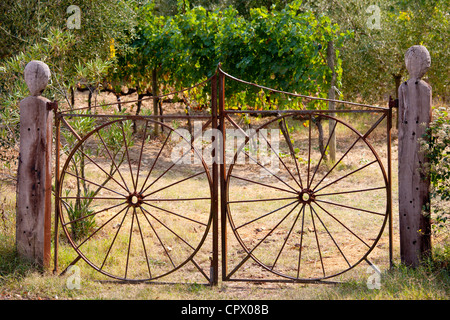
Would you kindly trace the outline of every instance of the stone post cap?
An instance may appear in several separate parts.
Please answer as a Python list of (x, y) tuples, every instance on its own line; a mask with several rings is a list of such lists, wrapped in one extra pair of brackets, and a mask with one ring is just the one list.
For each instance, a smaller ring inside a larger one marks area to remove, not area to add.
[(415, 45), (410, 47), (405, 54), (405, 63), (411, 79), (416, 79), (418, 80), (422, 78), (431, 66), (431, 59), (430, 55), (428, 51), (425, 46), (419, 45)]
[(51, 76), (50, 70), (48, 66), (43, 61), (31, 60), (26, 66), (24, 70), (24, 75), (25, 81), (27, 85), (32, 96), (40, 96), (45, 89)]

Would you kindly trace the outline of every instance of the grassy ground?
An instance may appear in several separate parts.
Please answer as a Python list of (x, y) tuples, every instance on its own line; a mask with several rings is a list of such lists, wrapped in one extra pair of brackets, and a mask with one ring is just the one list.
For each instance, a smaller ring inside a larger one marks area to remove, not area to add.
[[(447, 239), (434, 238), (434, 257), (415, 270), (399, 266), (397, 206), (397, 178), (394, 173), (393, 182), (394, 210), (394, 268), (389, 268), (388, 234), (384, 232), (368, 259), (381, 270), (381, 274), (376, 273), (364, 261), (352, 270), (335, 279), (338, 284), (310, 284), (226, 282), (219, 281), (219, 285), (214, 287), (203, 285), (205, 278), (199, 274), (193, 264), (188, 264), (171, 277), (160, 280), (174, 283), (149, 283), (127, 284), (114, 281), (100, 274), (81, 260), (75, 265), (80, 268), (64, 275), (54, 274), (50, 271), (44, 271), (18, 258), (15, 249), (15, 185), (13, 180), (2, 180), (0, 188), (0, 299), (29, 299), (44, 300), (79, 299), (83, 300), (98, 299), (195, 300), (225, 300), (242, 299), (265, 300), (354, 300), (366, 299), (385, 300), (400, 299), (404, 300), (417, 299), (447, 300), (450, 296), (450, 251)], [(331, 237), (326, 236), (329, 230), (338, 239), (350, 239), (349, 234), (337, 224), (332, 228), (331, 220), (323, 222), (327, 229), (320, 226), (318, 220), (306, 222), (301, 230), (298, 223), (291, 235), (288, 229), (296, 223), (291, 221), (274, 228), (286, 212), (282, 215), (272, 215), (271, 219), (260, 219), (257, 224), (250, 224), (239, 229), (239, 234), (243, 242), (250, 248), (266, 236), (269, 241), (265, 242), (254, 252), (256, 257), (267, 265), (290, 265), (294, 268), (281, 268), (273, 270), (295, 276), (298, 259), (295, 255), (299, 247), (316, 252), (315, 236), (320, 237), (323, 259), (327, 272), (339, 263), (330, 256), (339, 255)], [(378, 212), (384, 210), (385, 194), (375, 192), (362, 197), (345, 194), (331, 196), (332, 201)], [(259, 185), (232, 180), (229, 200), (260, 199), (283, 196), (266, 190)], [(240, 225), (277, 207), (272, 207), (265, 201), (230, 205), (236, 224)], [(364, 145), (357, 145), (357, 152), (341, 164), (328, 178), (332, 181), (374, 160)], [(339, 190), (349, 191), (356, 187), (367, 188), (379, 186), (379, 175), (375, 169), (365, 174), (356, 173), (337, 184)], [(170, 254), (161, 250), (161, 240), (149, 233), (141, 235), (142, 243), (159, 247), (161, 259), (175, 253), (182, 247), (170, 232), (159, 231), (166, 247), (170, 247)], [(360, 231), (365, 241), (375, 241), (377, 230), (373, 234), (372, 227), (379, 227), (380, 219), (361, 220), (364, 215), (359, 212), (349, 222), (349, 228)], [(169, 202), (157, 204), (164, 209), (179, 213), (194, 212), (190, 218), (201, 221), (201, 212), (209, 212), (209, 201), (197, 205)], [(169, 198), (185, 194), (187, 190), (195, 190), (193, 197), (201, 197), (203, 193), (201, 180), (192, 179), (167, 190), (159, 196)], [(91, 241), (89, 254), (100, 257), (99, 264), (109, 249), (108, 245), (102, 247), (108, 234), (116, 232), (118, 225), (111, 225)], [(61, 233), (59, 256), (59, 271), (65, 268), (77, 255)], [(359, 258), (366, 248), (353, 239), (343, 241), (340, 248), (349, 260)], [(192, 225), (187, 222), (179, 229), (174, 229), (182, 238), (194, 243), (203, 231), (202, 226)], [(306, 159), (308, 126), (301, 126), (294, 129), (299, 135), (294, 138), (299, 156)], [(268, 274), (251, 260), (242, 267), (242, 275), (258, 280)], [(230, 255), (229, 260), (231, 266), (235, 265), (244, 252), (228, 229)], [(268, 177), (258, 180), (260, 169), (235, 166), (233, 174), (269, 183)], [(337, 127), (338, 147), (345, 151), (353, 140), (350, 131), (343, 127)], [(197, 261), (201, 267), (208, 271), (211, 238), (208, 236)], [(384, 131), (375, 130), (369, 137), (371, 142), (379, 141), (380, 157), (386, 159)], [(179, 170), (159, 180), (159, 187), (174, 183), (187, 175)], [(309, 272), (321, 272), (321, 268), (317, 266), (320, 260), (317, 255), (306, 257), (301, 267), (312, 266)], [(102, 173), (88, 162), (85, 167), (90, 180), (98, 183), (103, 178)], [(351, 120), (359, 131), (365, 132), (373, 119), (365, 116)], [(124, 229), (132, 230), (132, 236), (139, 240), (139, 231), (132, 219), (124, 220)], [(138, 254), (130, 255), (130, 261), (136, 259), (138, 265), (143, 261), (139, 254), (140, 242), (134, 240), (132, 250)], [(124, 252), (128, 249), (126, 234), (118, 237), (118, 252)], [(152, 162), (158, 149), (144, 151), (144, 165)], [(123, 265), (127, 255), (122, 254), (121, 259), (114, 260), (116, 264), (111, 263), (112, 272), (123, 272), (115, 269), (115, 265)], [(317, 165), (320, 153), (316, 146), (312, 151), (311, 162)], [(348, 211), (334, 207), (333, 214), (338, 217), (349, 215)], [(171, 263), (162, 261), (150, 261), (162, 270)], [(67, 190), (73, 190), (75, 181), (67, 178)], [(113, 205), (106, 201), (97, 204), (97, 209)], [(394, 135), (393, 169), (397, 166)], [(144, 224), (144, 213), (133, 215)], [(302, 235), (311, 242), (298, 243)], [(175, 223), (176, 219), (162, 220), (169, 225)], [(138, 152), (141, 140), (137, 140), (134, 147)], [(111, 181), (110, 190), (120, 190)], [(273, 185), (284, 187), (280, 182), (272, 181)], [(278, 252), (280, 259), (274, 262), (273, 258)], [(283, 158), (287, 166), (292, 166), (287, 158)], [(177, 252), (186, 256), (190, 250)], [(289, 176), (285, 173), (284, 180), (289, 182)], [(102, 196), (113, 196), (112, 191)], [(98, 140), (91, 145), (100, 145)], [(133, 166), (136, 159), (129, 161)], [(269, 234), (272, 227), (276, 232)], [(196, 171), (188, 171), (191, 176)], [(323, 217), (325, 212), (318, 212)]]
[[(204, 279), (197, 282), (194, 278), (186, 284), (124, 284), (107, 280), (81, 261), (76, 264), (80, 267), (80, 288), (73, 287), (75, 273), (69, 273), (63, 276), (55, 275), (48, 271), (42, 272), (34, 266), (16, 257), (14, 238), (14, 200), (12, 196), (3, 196), (0, 241), (0, 299), (109, 299), (194, 300), (209, 299), (230, 300), (234, 299), (277, 300), (317, 299), (321, 300), (348, 299), (430, 299), (437, 300), (449, 298), (450, 286), (449, 264), (450, 256), (448, 245), (436, 247), (434, 260), (415, 270), (397, 266), (389, 271), (386, 264), (387, 246), (381, 247), (378, 251), (380, 258), (375, 260), (382, 272), (379, 278), (380, 288), (369, 289), (368, 282), (372, 276), (376, 281), (377, 274), (371, 271), (364, 262), (360, 268), (350, 272), (343, 280), (342, 284), (294, 284), (272, 283), (220, 282), (217, 287), (209, 287), (201, 284)], [(63, 244), (60, 249), (60, 265), (68, 264), (74, 256), (73, 251), (69, 246)], [(13, 194), (14, 185), (2, 185), (2, 195)]]
[(70, 276), (60, 276), (47, 273), (42, 274), (30, 265), (17, 259), (10, 239), (9, 243), (2, 240), (0, 274), (0, 298), (17, 300), (26, 299), (41, 300), (52, 299), (108, 299), (189, 300), (201, 300), (205, 299), (222, 300), (246, 299), (255, 300), (352, 300), (392, 300), (419, 300), (423, 299), (440, 300), (449, 298), (450, 280), (448, 263), (450, 254), (441, 252), (435, 260), (415, 270), (408, 269), (400, 266), (380, 274), (380, 289), (369, 289), (367, 285), (367, 275), (357, 276), (341, 284), (334, 285), (316, 284), (257, 284), (235, 283), (221, 283), (216, 287), (209, 287), (193, 283), (189, 284), (127, 284), (93, 281), (82, 276), (79, 289), (69, 289), (71, 281)]

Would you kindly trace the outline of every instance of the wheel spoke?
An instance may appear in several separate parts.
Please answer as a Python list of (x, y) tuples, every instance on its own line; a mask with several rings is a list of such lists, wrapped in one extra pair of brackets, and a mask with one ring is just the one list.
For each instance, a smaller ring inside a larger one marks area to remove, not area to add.
[(153, 202), (168, 201), (187, 201), (206, 200), (211, 200), (211, 197), (196, 197), (192, 198), (160, 198), (146, 199), (145, 202), (150, 202), (155, 201)]
[(106, 225), (116, 217), (122, 212), (126, 209), (127, 209), (125, 216), (128, 212), (129, 205), (128, 207), (125, 207), (112, 217), (106, 222), (103, 225), (96, 229), (93, 233), (77, 246), (77, 250), (78, 249), (86, 242), (91, 238)]
[(149, 206), (164, 212), (174, 215), (187, 220), (194, 222), (198, 224), (200, 224), (204, 226), (206, 226), (208, 225), (204, 223), (190, 218), (174, 212), (149, 203), (146, 202), (148, 201), (144, 201), (142, 202)]
[(294, 194), (297, 194), (297, 192), (292, 191), (277, 187), (270, 185), (255, 181), (251, 180), (241, 177), (234, 175), (229, 175), (232, 177), (249, 182), (264, 186), (270, 188), (276, 189), (282, 191)]
[(311, 138), (312, 122), (311, 113), (309, 116), (309, 128), (308, 139), (309, 143), (308, 150), (308, 160), (307, 179), (307, 189), (309, 189), (310, 185), (310, 179), (309, 181), (310, 176), (310, 172), (311, 154), (311, 145), (312, 143)]
[(127, 277), (127, 273), (128, 269), (129, 259), (131, 248), (132, 237), (133, 231), (134, 220), (136, 212), (135, 211), (135, 207), (133, 207), (132, 218), (130, 229), (129, 239), (128, 243), (127, 256), (125, 269), (125, 273), (124, 278), (126, 279)]
[(316, 202), (316, 205), (331, 217), (335, 220), (341, 225), (354, 236), (358, 239), (365, 245), (369, 248), (371, 247), (362, 239), (350, 229), (343, 223), (333, 215), (327, 210), (321, 206), (321, 205)]
[(95, 200), (93, 199), (100, 200), (122, 200), (122, 202), (125, 198), (107, 197), (99, 197), (95, 196), (93, 197), (77, 196), (60, 196), (61, 199), (88, 199)]
[(321, 264), (323, 273), (324, 278), (326, 275), (321, 252), (320, 245), (318, 237), (317, 229), (315, 224), (314, 217), (312, 212), (312, 208), (310, 205), (310, 212), (313, 225), (313, 227), (315, 235), (317, 247)]
[[(94, 212), (85, 216), (72, 220), (63, 224), (63, 226), (65, 226), (73, 223), (84, 219), (98, 214), (100, 213), (108, 210), (128, 203), (124, 202), (110, 207), (108, 207), (106, 208), (96, 212)], [(64, 201), (62, 202), (66, 205), (67, 205)], [(67, 206), (66, 209), (67, 211)]]
[(141, 207), (144, 212), (152, 217), (157, 221), (164, 227), (178, 238), (184, 243), (188, 246), (193, 250), (195, 250), (195, 248), (191, 245), (184, 239), (174, 231), (165, 224), (160, 220), (157, 218), (147, 210), (145, 208)]
[(154, 161), (150, 169), (142, 186), (139, 193), (143, 193), (146, 189), (143, 191), (143, 189), (145, 186), (152, 172), (154, 167), (160, 156), (170, 136), (173, 131), (170, 131), (165, 140)]
[(318, 163), (311, 178), (311, 182), (310, 180), (309, 185), (310, 187), (312, 184), (318, 169), (325, 155), (327, 149), (332, 137), (333, 137), (337, 124), (337, 123), (335, 120), (333, 128), (330, 135), (329, 136), (326, 146), (325, 146)]
[(280, 220), (260, 241), (259, 241), (248, 254), (250, 255), (257, 247), (261, 244), (272, 234), (274, 230), (278, 228), (285, 219), (297, 208), (300, 203), (299, 202)]
[(202, 172), (197, 173), (188, 177), (175, 182), (166, 186), (156, 190), (148, 194), (142, 196), (144, 197), (144, 198), (148, 196), (152, 195), (163, 190), (171, 187), (185, 181), (198, 176), (204, 173), (206, 173), (206, 171), (202, 171)]
[(145, 129), (144, 130), (142, 144), (140, 152), (136, 177), (136, 181), (135, 190), (137, 190), (138, 183), (140, 170), (142, 158), (143, 152), (144, 147), (146, 138), (146, 134), (148, 126), (148, 121), (146, 121)]
[(317, 188), (324, 180), (334, 169), (352, 149), (361, 138), (361, 136), (359, 136), (355, 141), (348, 149), (344, 154), (333, 166), (322, 178), (315, 186), (313, 189), (314, 190), (318, 189)]
[(302, 247), (303, 243), (304, 225), (306, 206), (303, 206), (302, 223), (302, 225), (300, 235), (299, 253), (298, 263), (297, 274), (297, 278), (299, 278), (299, 276), (301, 265)]
[(284, 248), (290, 236), (295, 225), (296, 224), (302, 210), (304, 210), (305, 206), (305, 204), (303, 204), (301, 209), (299, 211), (288, 233), (284, 240), (283, 244), (273, 264), (272, 265), (271, 270), (273, 270)]
[(317, 202), (326, 203), (332, 205), (341, 207), (353, 210), (365, 212), (377, 215), (384, 216), (385, 216), (385, 214), (372, 211), (359, 208), (349, 206), (336, 203), (323, 200), (316, 199), (315, 201)]
[[(135, 211), (136, 217), (136, 220), (138, 227), (142, 243), (144, 253), (146, 260), (147, 265), (149, 274), (149, 277), (152, 278), (151, 270), (148, 256), (145, 244), (144, 238), (138, 216)], [(135, 210), (135, 208), (133, 209)]]
[(339, 251), (347, 263), (350, 268), (351, 266), (351, 265), (344, 254), (341, 249), (337, 243), (334, 238), (326, 227), (324, 223), (311, 204), (311, 208), (315, 215), (318, 219), (328, 234)]
[(161, 239), (150, 221), (147, 216), (147, 215), (142, 207), (139, 207), (145, 218), (150, 226), (152, 230), (156, 236), (160, 244), (163, 248), (169, 260), (174, 268), (176, 267), (168, 251), (167, 250), (166, 246)]
[(127, 140), (123, 126), (123, 124), (120, 120), (120, 125), (122, 133), (124, 143), (125, 147), (126, 156), (127, 156), (130, 173), (132, 181), (134, 187), (134, 191), (136, 191), (136, 186), (132, 168), (128, 149), (128, 145)]
[(185, 156), (189, 153), (192, 152), (193, 149), (191, 149), (186, 152), (178, 159), (157, 178), (141, 192), (144, 193), (146, 191), (161, 178), (169, 171)]
[(246, 152), (244, 150), (244, 154), (246, 155), (257, 164), (262, 168), (268, 172), (277, 179), (284, 184), (289, 188), (293, 190), (294, 191), (296, 191), (295, 188), (294, 188), (288, 184), (282, 179), (279, 177), (274, 173), (268, 169), (267, 168), (252, 157)]
[(290, 151), (290, 153), (292, 157), (296, 167), (299, 179), (301, 189), (303, 189), (303, 185), (300, 172), (295, 154), (294, 149), (292, 145), (291, 140), (286, 124), (285, 117), (283, 117), (279, 122), (279, 127), (282, 132)]
[(114, 245), (116, 238), (120, 231), (124, 221), (128, 213), (129, 207), (127, 207), (127, 210), (124, 215), (122, 219), (120, 224), (118, 226), (117, 230), (113, 239), (108, 249), (104, 259), (100, 268), (100, 270), (103, 269), (104, 265), (105, 264), (111, 250)]
[(253, 252), (260, 244), (264, 242), (267, 237), (271, 235), (274, 230), (292, 213), (299, 204), (299, 202), (297, 202), (297, 204), (275, 225), (260, 241), (247, 253), (246, 257), (242, 259), (240, 263), (228, 274), (228, 277), (230, 277), (247, 261), (251, 256)]
[(272, 150), (277, 156), (280, 161), (288, 172), (289, 174), (300, 188), (302, 189), (302, 187), (294, 176), (285, 163), (276, 151), (269, 142), (264, 135), (265, 134), (261, 134), (261, 135)]
[[(115, 168), (121, 178), (122, 182), (123, 182), (125, 187), (124, 189), (129, 192), (130, 192), (127, 186), (127, 184), (120, 171), (119, 168), (123, 161), (122, 160), (118, 167), (114, 159), (114, 158), (111, 154), (103, 138), (100, 133), (100, 131), (98, 131), (96, 132), (102, 143), (108, 155), (111, 160), (112, 164)], [(119, 185), (121, 184), (116, 181)], [(114, 179), (113, 179), (114, 181), (116, 180)]]
[[(103, 172), (111, 179), (113, 180), (120, 186), (125, 190), (126, 190), (129, 192), (128, 188), (117, 181), (113, 176), (108, 173), (98, 164), (89, 156), (83, 151), (80, 149), (78, 150), (86, 157), (96, 166)], [(119, 173), (120, 175), (120, 172), (121, 171), (117, 170)]]
[[(238, 227), (235, 228), (235, 230), (236, 230), (247, 225), (256, 221), (272, 214), (289, 206), (299, 201), (296, 200), (292, 202), (285, 205), (281, 207), (271, 211), (257, 218), (253, 219), (252, 220), (247, 222), (243, 224)], [(297, 203), (296, 207), (298, 205)]]
[(239, 203), (256, 202), (274, 201), (285, 200), (299, 199), (298, 198), (298, 196), (294, 196), (296, 197), (292, 197), (276, 198), (263, 199), (245, 200), (239, 200), (229, 201), (226, 203)]
[(318, 192), (323, 189), (338, 182), (339, 181), (351, 175), (356, 173), (375, 163), (377, 163), (377, 160), (375, 160), (365, 165), (364, 166), (357, 169), (331, 182), (317, 190), (313, 190), (316, 192)]
[(300, 203), (298, 202), (281, 220), (272, 228), (268, 234), (263, 237), (260, 241), (250, 252), (250, 253), (254, 251), (265, 239), (271, 235), (274, 230), (278, 228), (285, 219), (297, 208)]
[(347, 194), (363, 192), (375, 191), (376, 190), (386, 189), (386, 187), (377, 187), (373, 188), (363, 189), (347, 191), (329, 193), (321, 194), (315, 194), (315, 197), (326, 196), (334, 195)]
[(107, 187), (104, 186), (106, 185), (101, 185), (91, 181), (87, 179), (80, 176), (74, 174), (70, 172), (66, 171), (65, 173), (66, 173), (78, 179), (80, 179), (84, 181), (94, 185), (98, 187), (100, 189), (104, 189), (112, 192), (122, 196), (125, 197), (127, 197), (123, 194), (118, 192)]

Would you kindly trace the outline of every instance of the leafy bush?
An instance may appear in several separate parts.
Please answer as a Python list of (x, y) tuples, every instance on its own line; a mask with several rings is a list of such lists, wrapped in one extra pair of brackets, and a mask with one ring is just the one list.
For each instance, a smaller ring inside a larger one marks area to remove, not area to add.
[[(78, 147), (78, 151), (73, 154), (68, 172), (76, 177), (75, 190), (75, 194), (70, 194), (71, 190), (65, 190), (65, 196), (76, 196), (75, 201), (63, 201), (63, 206), (71, 223), (70, 228), (73, 239), (80, 240), (89, 234), (96, 227), (95, 220), (95, 198), (105, 185), (109, 182), (111, 178), (117, 171), (120, 166), (125, 160), (126, 152), (124, 147), (125, 143), (129, 148), (133, 145), (132, 134), (132, 121), (129, 120), (121, 122), (116, 122), (96, 132), (102, 137), (102, 142), (97, 140), (97, 144), (91, 145), (84, 143)], [(108, 159), (113, 159), (109, 168), (107, 177), (101, 179), (97, 185), (94, 185), (85, 178), (87, 178), (85, 168), (86, 164), (91, 162), (90, 157), (97, 157), (99, 156)], [(86, 136), (98, 125), (93, 117), (84, 116), (86, 117), (76, 117), (68, 120), (74, 130), (82, 137)], [(79, 143), (76, 137), (67, 129), (61, 130), (63, 140), (62, 151), (67, 155), (71, 153), (72, 149)], [(90, 114), (90, 111), (85, 112), (81, 111), (81, 114), (86, 115)], [(104, 148), (103, 142), (108, 149)]]
[[(76, 201), (68, 203), (64, 202), (64, 205), (67, 211), (69, 221), (73, 221), (71, 224), (71, 228), (72, 238), (78, 240), (82, 239), (90, 233), (95, 226), (95, 218), (92, 214), (94, 213), (94, 209), (92, 205), (91, 206), (92, 200), (87, 198), (95, 196), (95, 192), (90, 190), (82, 194), (82, 199), (76, 199)], [(66, 196), (68, 196), (70, 190), (66, 190)]]
[[(240, 16), (237, 10), (231, 7), (210, 12), (201, 7), (196, 7), (179, 14), (169, 17), (155, 15), (153, 5), (144, 6), (141, 10), (139, 26), (136, 38), (132, 45), (135, 49), (131, 57), (125, 57), (117, 72), (130, 72), (129, 78), (139, 82), (141, 86), (148, 85), (148, 69), (156, 69), (161, 76), (158, 80), (163, 86), (180, 88), (187, 87), (206, 79), (205, 77), (212, 76), (219, 62), (225, 71), (239, 78), (283, 91), (296, 92), (326, 97), (331, 84), (332, 73), (325, 58), (327, 45), (334, 41), (336, 49), (340, 47), (345, 39), (351, 36), (351, 32), (340, 32), (339, 27), (324, 15), (317, 17), (311, 12), (299, 13), (301, 1), (294, 1), (279, 11), (270, 11), (265, 7), (251, 9), (248, 19)], [(273, 101), (277, 99), (279, 104), (289, 103), (273, 92), (268, 96), (261, 97), (260, 90), (244, 91), (243, 85), (227, 81), (227, 96), (243, 106), (270, 108), (267, 100)], [(336, 74), (339, 87), (342, 73), (341, 60), (337, 49)]]
[(431, 209), (434, 228), (436, 232), (443, 232), (448, 234), (450, 218), (450, 127), (449, 106), (445, 106), (434, 110), (433, 120), (425, 135), (421, 140), (421, 147), (426, 153), (429, 163), (429, 167), (425, 169), (429, 175), (431, 183), (431, 208), (424, 209)]

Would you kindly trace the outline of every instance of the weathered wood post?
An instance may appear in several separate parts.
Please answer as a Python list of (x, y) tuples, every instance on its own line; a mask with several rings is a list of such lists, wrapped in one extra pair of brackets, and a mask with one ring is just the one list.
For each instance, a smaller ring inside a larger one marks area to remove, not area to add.
[(423, 46), (416, 45), (408, 49), (405, 55), (405, 64), (411, 78), (400, 85), (398, 93), (399, 99), (398, 155), (399, 177), (399, 213), (400, 235), (400, 249), (401, 261), (406, 265), (414, 267), (418, 266), (422, 259), (431, 253), (431, 231), (429, 213), (424, 212), (424, 206), (430, 202), (429, 192), (430, 182), (429, 178), (423, 173), (422, 169), (427, 160), (424, 153), (420, 151), (420, 145), (418, 140), (422, 137), (431, 120), (432, 89), (422, 78), (431, 65), (431, 59), (428, 50)]
[(53, 114), (47, 106), (50, 101), (40, 95), (45, 89), (50, 78), (50, 70), (45, 63), (38, 61), (31, 61), (25, 66), (24, 76), (31, 95), (20, 102), (20, 147), (18, 171), (16, 225), (16, 245), (19, 256), (27, 259), (45, 268), (49, 267), (51, 255), (51, 158), (52, 134), (52, 124)]

